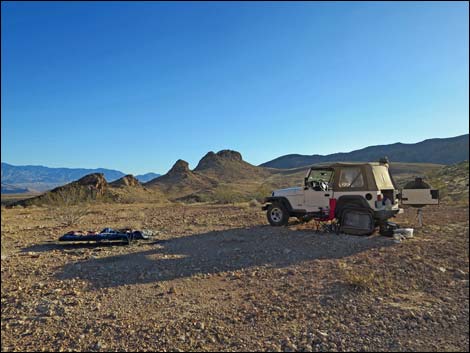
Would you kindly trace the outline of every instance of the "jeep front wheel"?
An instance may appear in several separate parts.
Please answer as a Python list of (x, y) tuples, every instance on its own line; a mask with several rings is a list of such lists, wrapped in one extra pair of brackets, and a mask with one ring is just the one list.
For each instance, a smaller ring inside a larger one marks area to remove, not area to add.
[(288, 210), (281, 204), (277, 203), (273, 203), (268, 207), (267, 212), (267, 218), (269, 222), (272, 226), (282, 226), (287, 224), (288, 222), (289, 217)]

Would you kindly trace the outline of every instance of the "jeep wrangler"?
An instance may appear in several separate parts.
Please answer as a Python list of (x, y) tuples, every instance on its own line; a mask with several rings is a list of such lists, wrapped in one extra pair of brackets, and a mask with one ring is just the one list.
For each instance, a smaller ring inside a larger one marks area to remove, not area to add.
[(387, 228), (389, 219), (404, 211), (399, 203), (419, 207), (439, 203), (438, 191), (431, 188), (418, 177), (415, 182), (409, 183), (400, 192), (389, 171), (389, 162), (387, 158), (382, 158), (378, 163), (337, 163), (309, 168), (302, 187), (295, 187), (273, 191), (270, 197), (265, 198), (263, 209), (267, 211), (267, 219), (272, 226), (279, 226), (286, 225), (290, 217), (296, 217), (304, 221), (314, 219), (318, 221), (327, 221), (336, 220), (340, 231), (345, 233), (363, 235), (372, 234), (378, 225), (382, 234)]

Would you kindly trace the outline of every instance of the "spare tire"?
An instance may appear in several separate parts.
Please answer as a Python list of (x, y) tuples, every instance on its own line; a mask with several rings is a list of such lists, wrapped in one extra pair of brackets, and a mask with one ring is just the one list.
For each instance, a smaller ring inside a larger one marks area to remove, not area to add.
[(375, 224), (373, 214), (370, 209), (360, 208), (344, 208), (342, 212), (340, 220), (340, 231), (347, 234), (358, 235), (370, 235), (374, 232), (375, 228)]
[(402, 188), (405, 189), (430, 189), (431, 187), (430, 185), (423, 181), (423, 178), (417, 177), (416, 176), (415, 180), (409, 182)]

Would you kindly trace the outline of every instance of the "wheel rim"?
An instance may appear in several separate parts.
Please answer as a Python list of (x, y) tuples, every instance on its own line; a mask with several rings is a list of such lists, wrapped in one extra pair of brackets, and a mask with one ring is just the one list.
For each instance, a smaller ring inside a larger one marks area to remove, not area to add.
[(283, 214), (281, 209), (279, 208), (273, 208), (270, 213), (271, 219), (275, 222), (280, 222)]

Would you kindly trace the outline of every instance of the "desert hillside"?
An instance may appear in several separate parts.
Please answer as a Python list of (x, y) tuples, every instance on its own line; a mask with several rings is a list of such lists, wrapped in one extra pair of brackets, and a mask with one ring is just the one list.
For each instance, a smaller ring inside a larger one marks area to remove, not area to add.
[(170, 199), (174, 199), (185, 196), (192, 193), (203, 192), (214, 187), (218, 184), (217, 180), (211, 178), (193, 171), (189, 169), (189, 164), (183, 160), (178, 160), (167, 173), (144, 184), (149, 189), (159, 190), (163, 193)]
[(102, 173), (93, 173), (85, 176), (74, 182), (56, 188), (39, 196), (20, 201), (16, 204), (24, 206), (41, 205), (51, 205), (64, 206), (99, 200), (104, 200), (110, 198), (108, 183)]
[[(160, 190), (170, 200), (188, 202), (222, 202), (241, 201), (256, 196), (257, 191), (261, 188), (265, 180), (277, 171), (252, 165), (243, 160), (242, 156), (239, 152), (230, 150), (223, 150), (216, 153), (208, 152), (191, 171), (187, 162), (179, 159), (167, 173), (144, 184), (147, 188)], [(265, 190), (266, 194), (271, 191)]]
[(436, 188), (440, 190), (440, 197), (442, 201), (451, 203), (456, 202), (462, 204), (468, 203), (469, 195), (469, 161), (465, 161), (463, 162), (437, 169), (430, 173), (428, 175), (429, 182)]
[(111, 203), (115, 202), (120, 203), (129, 203), (147, 201), (153, 201), (159, 203), (166, 201), (165, 197), (157, 190), (150, 190), (142, 186), (140, 182), (132, 175), (127, 175), (109, 184), (102, 173), (93, 173), (85, 176), (74, 182), (61, 186), (37, 196), (29, 197), (25, 199), (13, 200), (10, 203), (8, 197), (6, 203), (11, 205), (26, 206), (43, 206), (64, 207), (76, 205), (83, 205), (97, 203)]
[[(245, 162), (240, 153), (235, 151), (224, 150), (217, 153), (208, 152), (192, 171), (185, 160), (178, 160), (166, 174), (153, 179), (147, 183), (141, 184), (133, 175), (127, 175), (109, 184), (102, 174), (91, 174), (76, 181), (60, 187), (36, 197), (26, 196), (28, 200), (21, 200), (21, 194), (11, 197), (2, 196), (2, 202), (9, 204), (16, 204), (25, 206), (47, 204), (51, 205), (105, 202), (116, 202), (125, 203), (153, 201), (157, 203), (171, 201), (188, 203), (199, 202), (222, 203), (230, 203), (254, 200), (261, 201), (275, 189), (302, 185), (308, 167), (302, 167), (290, 169), (281, 169), (258, 167)], [(432, 185), (437, 188), (442, 186), (444, 195), (448, 193), (446, 188), (454, 189), (452, 185), (446, 186), (452, 179), (454, 174), (459, 183), (468, 168), (468, 162), (464, 162), (454, 166), (444, 166), (436, 164), (416, 163), (396, 163), (392, 162), (390, 167), (392, 174), (400, 187), (417, 176), (429, 178)], [(452, 191), (456, 196), (464, 194)]]
[(375, 161), (384, 156), (388, 156), (391, 161), (403, 163), (421, 163), (444, 164), (453, 164), (469, 159), (469, 134), (449, 138), (440, 138), (428, 139), (414, 144), (396, 143), (388, 145), (369, 146), (362, 149), (344, 153), (336, 153), (328, 155), (308, 155), (294, 154), (282, 156), (261, 164), (261, 166), (276, 168), (292, 168), (320, 163), (341, 161), (346, 162), (358, 162)]

